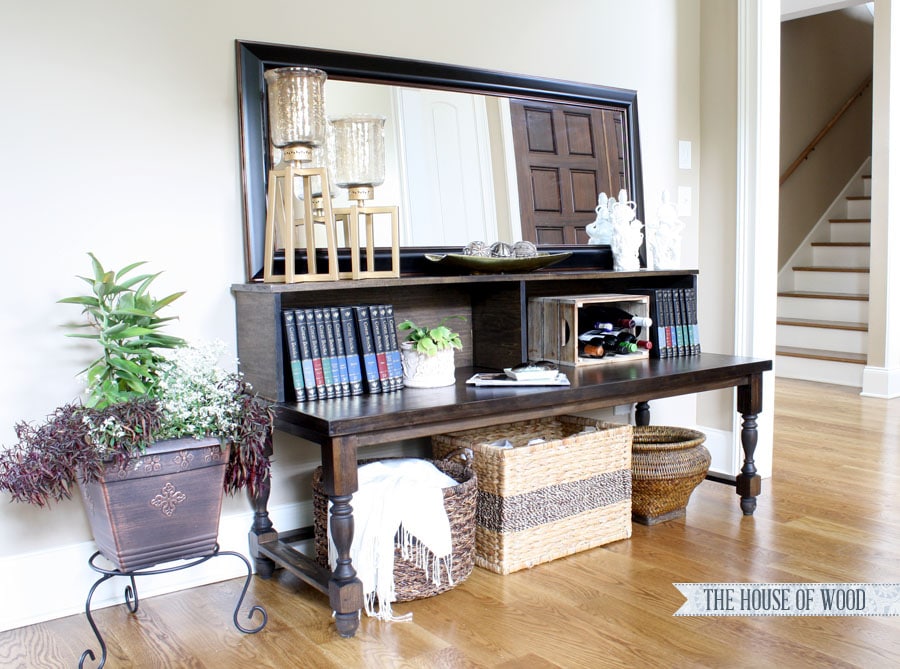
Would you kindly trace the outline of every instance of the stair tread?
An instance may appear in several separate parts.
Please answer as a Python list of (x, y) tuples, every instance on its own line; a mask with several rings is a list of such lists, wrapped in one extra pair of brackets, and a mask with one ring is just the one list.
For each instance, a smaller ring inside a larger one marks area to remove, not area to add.
[(838, 362), (842, 362), (854, 364), (866, 364), (867, 360), (867, 354), (851, 353), (794, 347), (786, 347), (780, 346), (776, 348), (776, 355)]
[(870, 242), (812, 242), (810, 246), (833, 247), (870, 247)]
[(848, 322), (823, 320), (788, 318), (778, 317), (776, 322), (780, 325), (842, 330), (868, 332), (868, 324), (863, 322)]
[(871, 224), (871, 218), (828, 218), (829, 223), (862, 223)]
[(857, 201), (867, 201), (871, 200), (871, 196), (863, 195), (857, 195), (855, 196), (848, 196), (847, 195), (846, 200)]
[(869, 273), (871, 270), (867, 267), (851, 267), (829, 266), (794, 266), (791, 270), (798, 271), (833, 272), (858, 273)]
[(778, 297), (790, 297), (818, 299), (852, 300), (857, 301), (868, 301), (868, 295), (864, 295), (848, 293), (820, 292), (813, 291), (782, 291), (778, 292)]

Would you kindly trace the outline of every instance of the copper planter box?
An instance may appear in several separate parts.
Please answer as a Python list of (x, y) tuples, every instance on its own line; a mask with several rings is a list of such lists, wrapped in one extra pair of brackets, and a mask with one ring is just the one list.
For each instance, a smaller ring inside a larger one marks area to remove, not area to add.
[(143, 455), (130, 461), (124, 469), (109, 463), (101, 480), (80, 485), (96, 545), (100, 552), (121, 571), (130, 571), (164, 562), (210, 554), (216, 545), (223, 494), (223, 484), (229, 449), (222, 449), (217, 438), (185, 438), (157, 442)]

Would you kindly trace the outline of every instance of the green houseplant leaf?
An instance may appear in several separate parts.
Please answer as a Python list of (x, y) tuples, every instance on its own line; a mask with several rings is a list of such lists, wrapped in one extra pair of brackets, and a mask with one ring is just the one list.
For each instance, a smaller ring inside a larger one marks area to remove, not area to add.
[(98, 341), (102, 355), (90, 365), (87, 371), (88, 382), (86, 406), (101, 409), (111, 404), (146, 395), (152, 396), (159, 378), (159, 366), (165, 361), (159, 350), (176, 348), (184, 345), (184, 341), (177, 337), (159, 334), (158, 329), (172, 318), (160, 317), (158, 312), (179, 298), (184, 292), (174, 293), (158, 301), (148, 295), (149, 288), (160, 273), (129, 276), (132, 271), (146, 263), (142, 261), (132, 263), (117, 271), (107, 271), (93, 253), (89, 253), (93, 271), (93, 278), (81, 277), (91, 288), (91, 294), (61, 298), (60, 303), (83, 305), (92, 333), (71, 333), (67, 336)]
[(462, 350), (462, 343), (459, 334), (444, 325), (448, 320), (455, 319), (467, 320), (461, 315), (445, 316), (436, 327), (431, 328), (424, 326), (420, 326), (408, 319), (397, 326), (399, 330), (409, 330), (405, 340), (413, 343), (415, 350), (426, 355), (433, 355), (439, 351), (450, 349)]

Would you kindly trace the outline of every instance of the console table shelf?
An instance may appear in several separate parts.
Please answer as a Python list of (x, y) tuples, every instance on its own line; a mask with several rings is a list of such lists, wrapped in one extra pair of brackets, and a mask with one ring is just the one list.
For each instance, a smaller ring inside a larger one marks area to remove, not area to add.
[[(756, 419), (762, 407), (762, 374), (772, 368), (772, 361), (706, 353), (688, 357), (643, 360), (613, 365), (562, 368), (571, 381), (569, 386), (516, 388), (467, 386), (465, 382), (473, 373), (512, 365), (527, 359), (527, 302), (533, 296), (623, 292), (629, 288), (696, 287), (696, 271), (634, 272), (570, 272), (387, 279), (367, 281), (285, 285), (243, 284), (233, 287), (237, 308), (238, 352), (243, 372), (259, 393), (277, 404), (276, 429), (316, 442), (321, 447), (324, 489), (332, 504), (329, 526), (339, 555), (336, 568), (330, 573), (286, 545), (302, 534), (278, 534), (267, 517), (267, 489), (254, 501), (257, 515), (249, 537), (259, 573), (265, 577), (278, 564), (328, 594), (340, 635), (355, 635), (363, 599), (361, 587), (349, 558), (353, 527), (351, 499), (357, 488), (357, 455), (360, 447), (508, 422), (635, 403), (637, 424), (649, 424), (649, 400), (732, 387), (737, 387), (737, 410), (742, 416), (743, 467), (736, 480), (742, 513), (752, 515), (761, 484), (753, 460), (757, 439)], [(435, 389), (407, 389), (399, 392), (295, 403), (291, 392), (281, 322), (281, 309), (304, 306), (360, 304), (393, 303), (396, 320), (432, 321), (446, 315), (460, 313), (468, 318), (463, 334), (463, 355), (457, 356), (456, 385)]]

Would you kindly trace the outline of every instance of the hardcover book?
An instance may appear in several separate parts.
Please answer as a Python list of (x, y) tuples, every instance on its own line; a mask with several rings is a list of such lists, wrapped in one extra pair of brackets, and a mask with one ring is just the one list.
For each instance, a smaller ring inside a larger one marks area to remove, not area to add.
[(352, 307), (338, 307), (339, 319), (341, 326), (343, 342), (347, 364), (350, 394), (355, 396), (364, 392), (361, 358), (358, 345), (355, 321)]
[(374, 338), (372, 331), (369, 309), (367, 305), (352, 307), (356, 322), (358, 334), (358, 346), (363, 363), (362, 369), (365, 385), (369, 393), (377, 393), (382, 392)]
[(315, 382), (318, 400), (327, 398), (327, 385), (324, 370), (324, 366), (322, 358), (322, 349), (315, 321), (314, 310), (309, 308), (303, 310), (309, 338), (309, 342)]
[(302, 401), (306, 399), (306, 395), (303, 374), (298, 338), (295, 322), (295, 317), (292, 310), (282, 312), (285, 333), (288, 345), (289, 361), (292, 380), (295, 392), (296, 401)]
[(301, 309), (294, 310), (296, 330), (298, 338), (300, 358), (303, 372), (303, 377), (307, 399), (315, 400), (319, 397), (317, 389), (312, 350), (310, 342), (307, 320), (305, 311)]

